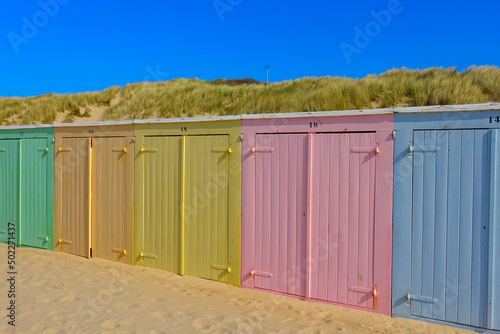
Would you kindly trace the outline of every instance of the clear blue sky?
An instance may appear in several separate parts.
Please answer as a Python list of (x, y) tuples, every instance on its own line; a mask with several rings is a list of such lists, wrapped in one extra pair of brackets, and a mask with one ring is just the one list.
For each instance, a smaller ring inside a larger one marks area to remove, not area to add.
[[(158, 0), (136, 1), (53, 0), (27, 1), (4, 1), (0, 15), (0, 96), (29, 96), (53, 92), (62, 93), (99, 90), (112, 86), (141, 81), (169, 80), (180, 77), (205, 79), (250, 77), (259, 80), (266, 80), (264, 65), (270, 64), (270, 82), (309, 76), (339, 76), (360, 77), (373, 73), (380, 73), (395, 67), (424, 68), (434, 66), (466, 68), (471, 65), (500, 65), (500, 28), (499, 24), (500, 2), (496, 0), (476, 1), (385, 0), (381, 1), (335, 1), (189, 0), (176, 1)], [(372, 13), (382, 13), (376, 20)]]

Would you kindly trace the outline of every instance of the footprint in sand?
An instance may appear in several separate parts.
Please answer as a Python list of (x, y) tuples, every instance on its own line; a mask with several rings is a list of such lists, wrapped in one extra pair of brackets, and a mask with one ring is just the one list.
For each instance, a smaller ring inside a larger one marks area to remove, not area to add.
[(328, 318), (324, 318), (322, 321), (323, 324), (325, 324), (329, 325), (333, 323), (333, 319), (330, 317), (326, 317)]
[(179, 290), (181, 287), (179, 284), (171, 282), (166, 282), (166, 283), (159, 285), (163, 288), (169, 291), (170, 292), (174, 291), (174, 292)]
[(181, 289), (175, 289), (174, 291), (181, 294), (185, 296), (191, 296), (194, 294), (191, 291), (183, 288), (179, 288)]
[(254, 308), (261, 309), (265, 308), (267, 305), (267, 303), (260, 301), (248, 301), (244, 303), (245, 306), (249, 306)]
[(202, 289), (197, 292), (200, 295), (208, 297), (211, 297), (213, 294), (211, 290), (203, 289)]
[(80, 298), (74, 295), (69, 295), (59, 299), (59, 302), (75, 302), (80, 300)]
[(224, 321), (225, 317), (225, 316), (218, 314), (215, 312), (212, 311), (215, 309), (211, 308), (207, 308), (206, 310), (205, 308), (207, 318), (211, 320), (216, 322), (220, 322)]
[(173, 312), (168, 312), (159, 311), (152, 313), (152, 316), (165, 322), (172, 322), (177, 321), (184, 317), (186, 315), (182, 312), (177, 311)]
[(153, 312), (152, 315), (154, 318), (161, 319), (166, 317), (172, 314), (170, 313), (163, 312), (161, 311), (156, 311), (158, 312)]
[(131, 307), (130, 304), (124, 301), (120, 301), (113, 304), (114, 309), (115, 308), (122, 309), (129, 309)]
[(167, 299), (163, 297), (154, 297), (147, 300), (150, 302), (158, 302), (162, 303), (167, 301)]
[(211, 321), (205, 318), (201, 319), (198, 318), (193, 321), (193, 325), (199, 330), (205, 333), (208, 333), (213, 331), (217, 329), (217, 326)]
[(249, 320), (256, 322), (260, 322), (269, 317), (270, 315), (270, 313), (262, 311), (252, 311), (254, 312), (250, 312), (248, 316)]
[(228, 302), (229, 305), (237, 307), (240, 306), (244, 305), (243, 304), (239, 299), (229, 299)]
[(101, 324), (103, 328), (110, 329), (117, 328), (121, 325), (115, 320), (109, 320), (105, 321)]
[(51, 315), (50, 317), (50, 321), (51, 325), (59, 324), (62, 325), (64, 324), (67, 318), (67, 315), (62, 314), (58, 314), (56, 315)]
[(25, 285), (30, 285), (28, 286), (36, 287), (46, 285), (46, 281), (44, 280), (27, 280), (29, 281), (25, 282)]
[(316, 312), (315, 314), (315, 318), (323, 319), (329, 317), (331, 314), (327, 312), (321, 311), (320, 312)]
[(38, 333), (45, 334), (61, 334), (65, 332), (61, 329), (57, 328), (51, 328), (49, 329), (44, 330), (41, 332)]
[(56, 283), (52, 285), (49, 289), (54, 290), (58, 290), (64, 288), (65, 285), (61, 282), (56, 282)]
[(56, 298), (54, 297), (44, 297), (40, 298), (37, 298), (37, 302), (40, 303), (50, 304), (54, 303)]
[(173, 317), (177, 317), (177, 318), (181, 317), (185, 317), (187, 315), (183, 312), (179, 311), (174, 311), (172, 314)]

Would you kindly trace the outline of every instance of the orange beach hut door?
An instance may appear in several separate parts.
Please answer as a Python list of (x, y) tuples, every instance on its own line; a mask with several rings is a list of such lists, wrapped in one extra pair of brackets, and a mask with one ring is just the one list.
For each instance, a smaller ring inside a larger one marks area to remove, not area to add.
[(60, 184), (61, 194), (57, 209), (61, 218), (56, 229), (56, 250), (87, 257), (95, 257), (132, 264), (133, 226), (133, 169), (128, 167), (133, 165), (133, 153), (128, 153), (128, 137), (104, 137), (102, 138), (62, 138), (62, 145), (57, 152), (60, 156)]
[(105, 259), (132, 264), (134, 259), (130, 256), (133, 243), (133, 199), (133, 189), (131, 185), (133, 178), (133, 170), (126, 167), (133, 164), (133, 152), (128, 153), (127, 143), (128, 139), (124, 137), (113, 137), (109, 138), (92, 138), (92, 200), (91, 204), (92, 216), (92, 256)]
[(90, 207), (91, 187), (90, 183), (91, 171), (91, 138), (63, 138), (57, 154), (61, 154), (61, 201), (59, 209), (61, 210), (61, 225), (59, 229), (60, 235), (56, 235), (56, 250), (59, 246), (61, 251), (86, 257), (90, 257), (91, 240), (90, 239), (90, 228), (91, 224)]

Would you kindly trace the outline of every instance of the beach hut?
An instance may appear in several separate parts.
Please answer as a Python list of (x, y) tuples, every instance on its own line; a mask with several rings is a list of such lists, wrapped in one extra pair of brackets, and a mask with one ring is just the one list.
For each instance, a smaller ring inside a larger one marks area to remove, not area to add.
[(241, 122), (237, 117), (135, 121), (136, 146), (135, 150), (136, 214), (136, 265), (140, 265), (232, 284), (236, 286), (240, 286), (241, 230)]
[(13, 126), (0, 129), (0, 241), (6, 243), (10, 240), (18, 245), (53, 250), (54, 230), (54, 193), (53, 128), (41, 126)]
[(133, 126), (131, 122), (55, 125), (55, 250), (87, 257), (95, 257), (132, 264), (134, 257), (133, 237), (134, 225), (134, 149)]
[(303, 299), (327, 302), (389, 315), (391, 307), (391, 238), (392, 216), (393, 116), (390, 109), (348, 111), (257, 115), (243, 115), (242, 190), (242, 286), (299, 297)]
[(393, 246), (393, 288), (392, 315), (411, 318), (483, 330), (487, 329), (500, 330), (500, 219), (500, 104), (482, 104), (476, 105), (406, 108), (395, 109), (394, 223)]

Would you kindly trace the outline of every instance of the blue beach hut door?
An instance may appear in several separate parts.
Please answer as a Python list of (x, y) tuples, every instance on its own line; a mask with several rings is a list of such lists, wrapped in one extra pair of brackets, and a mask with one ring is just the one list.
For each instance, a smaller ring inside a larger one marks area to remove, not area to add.
[(411, 289), (408, 294), (411, 315), (478, 327), (487, 328), (491, 326), (489, 311), (489, 272), (490, 194), (490, 186), (492, 154), (492, 131), (487, 129), (473, 130), (435, 130), (413, 131), (413, 142), (409, 146), (409, 151), (413, 161), (413, 198), (411, 254)]

